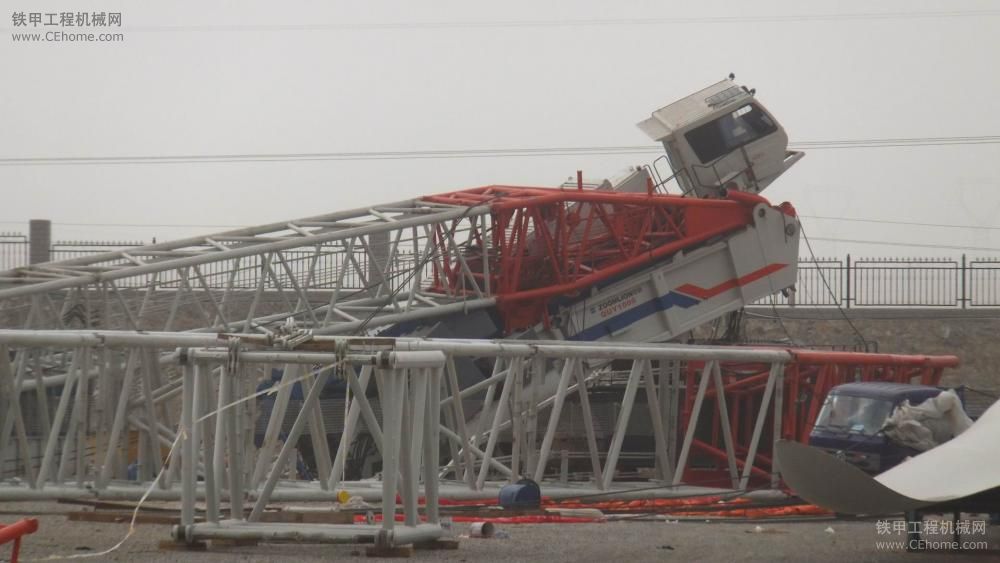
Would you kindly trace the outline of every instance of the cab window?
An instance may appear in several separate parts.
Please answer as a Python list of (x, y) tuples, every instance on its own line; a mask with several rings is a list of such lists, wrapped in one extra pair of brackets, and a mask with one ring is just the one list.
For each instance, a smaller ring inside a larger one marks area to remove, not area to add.
[(702, 163), (708, 163), (721, 157), (742, 146), (754, 141), (775, 131), (777, 127), (773, 120), (755, 104), (747, 104), (715, 120), (695, 128), (685, 134), (687, 140)]

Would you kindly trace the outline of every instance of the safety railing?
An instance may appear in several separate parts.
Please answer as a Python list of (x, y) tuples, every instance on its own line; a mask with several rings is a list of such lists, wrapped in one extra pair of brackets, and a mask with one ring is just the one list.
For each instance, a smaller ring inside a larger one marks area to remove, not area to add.
[(20, 233), (8, 233), (0, 233), (0, 270), (5, 270), (26, 265), (29, 260), (29, 242), (28, 237)]
[(140, 246), (147, 243), (136, 240), (105, 241), (91, 240), (85, 240), (81, 241), (74, 240), (70, 241), (56, 241), (50, 247), (50, 261), (57, 261), (67, 260), (131, 247)]
[(871, 307), (969, 308), (988, 307), (1000, 307), (1000, 258), (982, 258), (970, 260), (964, 255), (958, 258), (853, 258), (848, 254), (844, 260), (836, 258), (799, 259), (796, 291), (759, 300), (756, 305), (862, 308)]

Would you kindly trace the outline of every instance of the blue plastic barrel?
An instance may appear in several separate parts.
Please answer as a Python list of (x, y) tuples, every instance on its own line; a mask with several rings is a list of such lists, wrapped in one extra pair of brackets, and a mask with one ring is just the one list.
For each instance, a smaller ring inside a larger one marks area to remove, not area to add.
[(540, 487), (537, 483), (530, 479), (522, 479), (515, 483), (503, 486), (500, 490), (498, 500), (498, 504), (505, 509), (512, 508), (520, 509), (529, 508), (539, 508), (541, 501)]

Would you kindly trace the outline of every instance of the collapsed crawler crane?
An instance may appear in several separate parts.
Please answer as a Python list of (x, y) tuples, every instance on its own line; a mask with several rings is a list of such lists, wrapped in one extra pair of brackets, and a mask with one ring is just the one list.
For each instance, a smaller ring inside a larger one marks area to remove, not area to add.
[[(654, 112), (640, 127), (664, 146), (666, 155), (616, 181), (586, 187), (582, 180), (557, 188), (487, 186), (31, 266), (0, 273), (0, 310), (5, 328), (170, 332), (172, 343), (185, 336), (237, 335), (244, 341), (295, 349), (322, 335), (461, 338), (568, 341), (572, 345), (663, 342), (795, 284), (799, 229), (793, 206), (772, 204), (759, 194), (803, 156), (789, 149), (785, 130), (748, 89), (727, 79)], [(775, 472), (764, 445), (758, 454), (750, 442), (763, 431), (748, 426), (727, 430), (779, 392), (794, 397), (774, 431), (802, 435), (826, 389), (850, 377), (934, 382), (952, 361), (928, 362), (920, 358), (837, 357), (799, 351), (771, 355), (798, 359), (783, 391), (775, 391), (775, 374), (769, 365), (744, 364), (725, 374), (720, 362), (687, 361), (683, 381), (661, 378), (656, 385), (682, 396), (680, 421), (668, 429), (675, 439), (695, 426), (702, 403), (718, 403), (714, 415), (728, 438), (723, 452), (714, 428), (710, 439), (691, 431), (685, 443), (709, 457), (728, 459), (730, 475), (736, 475), (735, 453), (745, 454), (760, 478)], [(111, 370), (113, 377), (138, 371), (146, 387), (124, 402), (121, 416), (145, 436), (139, 455), (156, 460), (156, 447), (173, 425), (168, 408), (178, 377), (159, 371), (166, 358), (121, 352), (80, 356), (71, 344), (80, 335), (66, 337), (64, 348), (45, 347), (44, 354), (18, 348), (9, 367), (18, 378), (11, 397), (34, 390), (62, 387), (87, 397), (89, 376), (74, 379), (72, 373)], [(527, 393), (542, 397), (565, 392), (571, 372), (562, 359), (533, 366)], [(498, 353), (492, 373), (464, 355), (454, 359), (455, 392), (490, 381), (496, 395), (502, 373)], [(464, 412), (454, 400), (456, 422), (498, 430), (515, 416), (499, 403)], [(265, 452), (285, 430), (283, 416), (269, 416), (261, 433)], [(624, 392), (634, 398), (640, 378), (652, 378), (652, 367), (638, 366)], [(75, 428), (101, 426), (88, 415), (86, 398)], [(283, 415), (291, 392), (279, 391), (272, 411)], [(733, 421), (726, 417), (723, 394), (736, 393)], [(4, 418), (2, 438), (6, 447), (18, 415)], [(345, 383), (331, 380), (332, 393), (344, 399)], [(275, 376), (291, 383), (293, 370), (284, 367)], [(110, 401), (101, 414), (106, 420), (118, 411)], [(49, 452), (43, 473), (48, 473), (58, 456)], [(596, 370), (603, 364), (593, 361), (572, 368)], [(62, 422), (47, 427), (57, 443)], [(591, 436), (588, 446), (595, 461), (598, 437)], [(260, 481), (270, 458), (251, 477)], [(62, 463), (53, 480), (70, 471)], [(714, 390), (706, 387), (709, 376), (719, 382)], [(0, 465), (12, 448), (0, 448)], [(129, 419), (141, 406), (144, 418)], [(534, 471), (544, 474), (544, 458)], [(594, 380), (580, 379), (582, 389)]]

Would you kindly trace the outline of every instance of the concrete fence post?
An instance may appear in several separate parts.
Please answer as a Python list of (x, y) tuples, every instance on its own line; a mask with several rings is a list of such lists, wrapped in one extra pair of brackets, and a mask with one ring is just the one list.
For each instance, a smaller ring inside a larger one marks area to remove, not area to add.
[(29, 223), (29, 264), (35, 264), (49, 262), (51, 259), (50, 251), (51, 245), (51, 220), (32, 219)]

